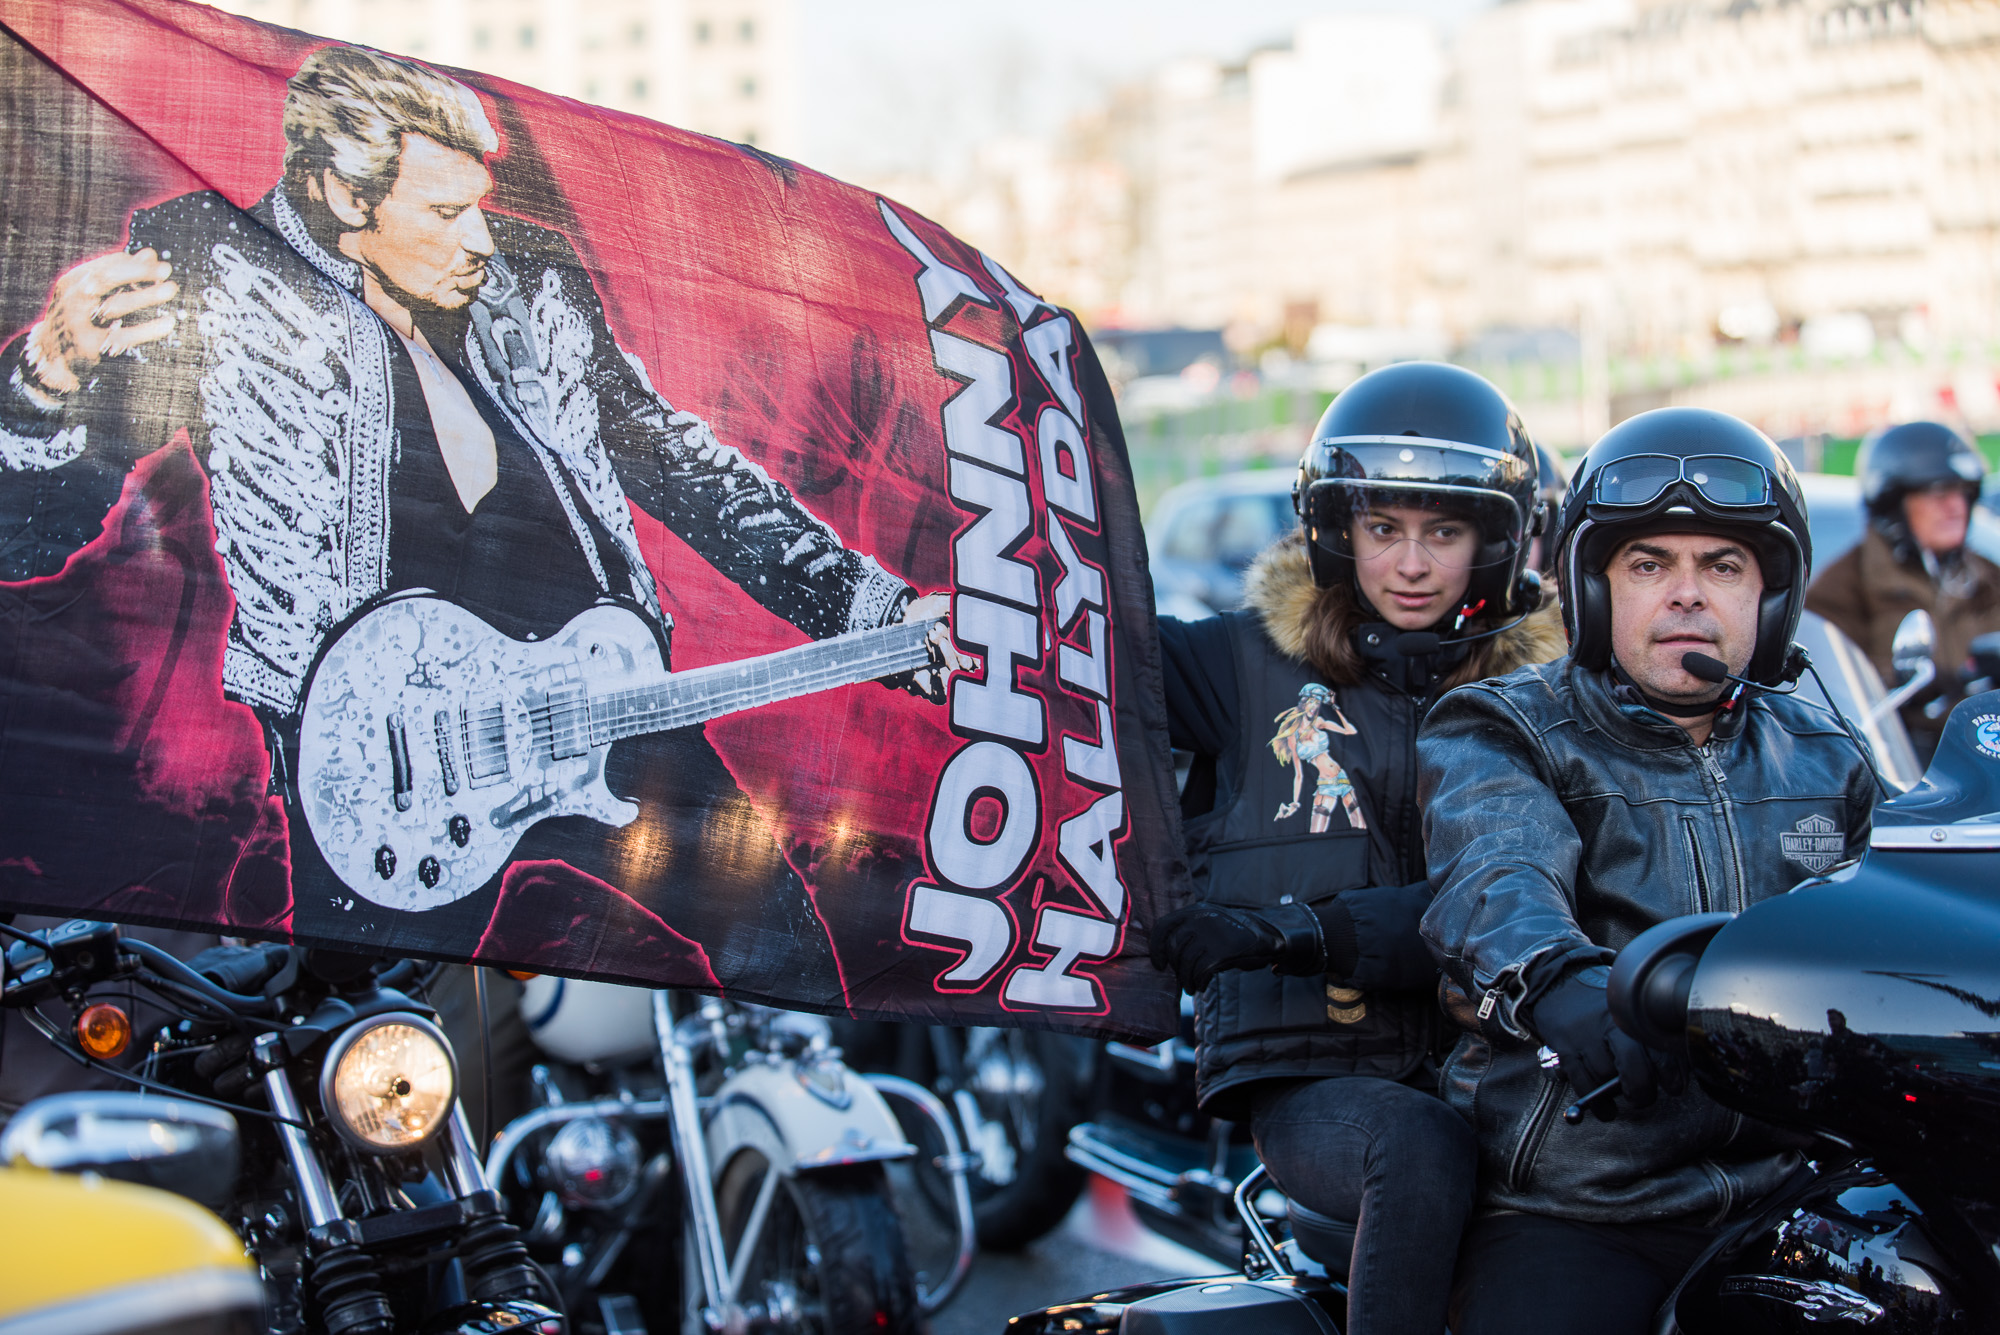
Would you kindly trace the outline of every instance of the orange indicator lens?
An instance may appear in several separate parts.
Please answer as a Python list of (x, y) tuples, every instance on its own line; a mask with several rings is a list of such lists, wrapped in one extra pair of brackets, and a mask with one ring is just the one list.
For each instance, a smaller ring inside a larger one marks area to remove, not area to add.
[(78, 1016), (75, 1027), (78, 1040), (84, 1052), (96, 1059), (105, 1060), (117, 1057), (128, 1049), (132, 1036), (131, 1020), (120, 1007), (109, 1003), (98, 1003), (86, 1007)]

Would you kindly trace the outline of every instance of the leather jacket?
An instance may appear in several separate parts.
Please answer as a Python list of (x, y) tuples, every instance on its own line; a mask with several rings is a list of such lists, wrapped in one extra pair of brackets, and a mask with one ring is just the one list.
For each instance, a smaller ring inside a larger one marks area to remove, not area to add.
[(1573, 970), (1603, 968), (1639, 932), (1670, 917), (1705, 911), (1740, 911), (1866, 850), (1875, 793), (1871, 773), (1832, 715), (1792, 697), (1756, 694), (1724, 711), (1703, 747), (1606, 673), (1579, 669), (1568, 657), (1454, 691), (1435, 706), (1419, 741), (1420, 796), (1434, 897), (1421, 929), (1446, 974), (1445, 1007), (1466, 1030), (1444, 1069), (1443, 1094), (1472, 1122), (1481, 1140), (1483, 1205), (1597, 1222), (1721, 1221), (1774, 1188), (1797, 1161), (1775, 1134), (1724, 1108), (1693, 1087), (1638, 1112), (1621, 1105), (1615, 1121), (1564, 1125), (1557, 1113), (1576, 1097), (1559, 1073), (1542, 1070), (1528, 1020), (1534, 997)]

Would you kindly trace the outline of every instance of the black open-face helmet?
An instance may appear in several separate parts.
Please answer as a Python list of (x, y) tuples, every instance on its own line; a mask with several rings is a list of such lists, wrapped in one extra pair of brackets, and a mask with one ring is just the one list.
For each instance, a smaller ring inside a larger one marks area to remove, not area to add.
[(1323, 415), (1301, 461), (1293, 499), (1307, 537), (1314, 580), (1323, 588), (1355, 580), (1353, 533), (1372, 507), (1431, 509), (1468, 521), (1477, 529), (1478, 544), (1471, 556), (1472, 576), (1458, 622), (1532, 610), (1539, 586), (1531, 574), (1523, 579), (1529, 541), (1544, 521), (1538, 497), (1539, 459), (1517, 412), (1497, 388), (1473, 372), (1443, 363), (1407, 361), (1367, 373), (1340, 393)]
[(1576, 471), (1555, 535), (1562, 606), (1573, 658), (1581, 666), (1603, 670), (1611, 660), (1611, 608), (1606, 566), (1617, 549), (1633, 538), (1668, 532), (1714, 533), (1743, 540), (1757, 552), (1764, 584), (1756, 645), (1745, 676), (1765, 686), (1784, 682), (1792, 643), (1803, 610), (1811, 557), (1806, 508), (1795, 472), (1786, 457), (1764, 433), (1736, 417), (1706, 409), (1675, 407), (1644, 412), (1613, 428), (1590, 449)]
[(1964, 490), (1969, 502), (1978, 502), (1987, 469), (1984, 458), (1969, 440), (1948, 425), (1934, 421), (1916, 421), (1880, 428), (1864, 441), (1857, 461), (1864, 501), (1870, 519), (1898, 530), (1904, 522), (1903, 501), (1911, 493), (1944, 484)]

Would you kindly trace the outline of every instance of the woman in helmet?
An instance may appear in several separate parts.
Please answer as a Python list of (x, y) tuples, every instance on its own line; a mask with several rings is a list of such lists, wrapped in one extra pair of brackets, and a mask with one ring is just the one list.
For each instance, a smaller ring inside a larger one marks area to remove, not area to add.
[[(1438, 973), (1417, 932), (1428, 894), (1415, 785), (1415, 735), (1428, 706), (1451, 686), (1561, 654), (1561, 628), (1527, 565), (1527, 542), (1540, 525), (1538, 459), (1520, 420), (1500, 392), (1475, 374), (1442, 364), (1402, 363), (1366, 375), (1335, 399), (1303, 457), (1294, 499), (1302, 525), (1258, 558), (1246, 581), (1246, 610), (1199, 622), (1160, 621), (1173, 744), (1196, 755), (1182, 802), (1197, 902), (1155, 925), (1153, 958), (1198, 996), (1197, 1095), (1210, 1115), (1249, 1123), (1265, 1166), (1295, 1204), (1324, 1217), (1317, 1259), (1347, 1264), (1351, 1335), (1435, 1335), (1443, 1329), (1456, 1235), (1472, 1204), (1475, 1151), (1465, 1123), (1435, 1096), (1444, 1033), (1435, 999)], [(1304, 772), (1290, 756), (1307, 759), (1318, 779), (1310, 812), (1293, 792)], [(1349, 1255), (1328, 1257), (1342, 1226), (1358, 1224)]]
[(1921, 758), (1928, 762), (1950, 708), (1962, 698), (1970, 643), (1977, 636), (2000, 629), (2000, 568), (1965, 547), (1973, 505), (1977, 504), (1987, 467), (1981, 454), (1960, 433), (1939, 422), (1919, 421), (1892, 426), (1875, 433), (1865, 442), (1858, 462), (1869, 526), (1862, 541), (1818, 575), (1808, 591), (1806, 608), (1823, 616), (1856, 641), (1886, 679), (1891, 671), (1891, 644), (1899, 622), (1913, 610), (1927, 611), (1934, 621), (1937, 685), (1905, 706), (1902, 714)]

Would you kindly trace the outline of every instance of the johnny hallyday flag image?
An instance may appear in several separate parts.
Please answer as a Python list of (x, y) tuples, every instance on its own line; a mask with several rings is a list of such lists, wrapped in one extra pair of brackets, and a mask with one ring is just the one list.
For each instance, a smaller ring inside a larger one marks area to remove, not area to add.
[(707, 991), (827, 1012), (1159, 1037), (1176, 1025), (1173, 986), (1144, 962), (1144, 927), (1184, 891), (1143, 538), (1112, 396), (1080, 326), (991, 259), (904, 207), (768, 154), (463, 72), (269, 27), (175, 0), (0, 0), (0, 910), (92, 917)]

